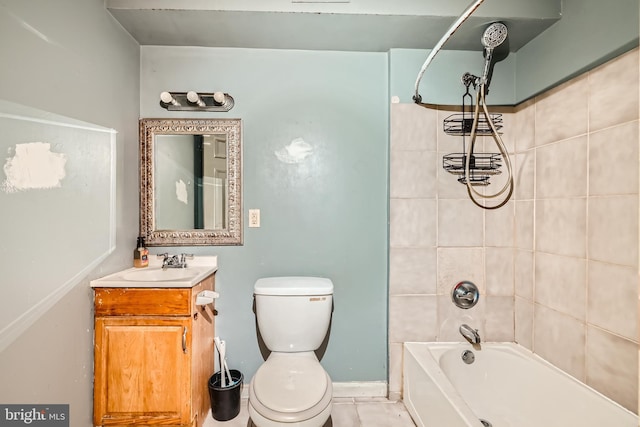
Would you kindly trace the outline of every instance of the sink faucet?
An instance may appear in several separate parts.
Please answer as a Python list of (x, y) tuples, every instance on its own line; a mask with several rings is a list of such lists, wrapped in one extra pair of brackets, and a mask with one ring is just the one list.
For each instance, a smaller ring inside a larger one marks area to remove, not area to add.
[(480, 336), (477, 330), (472, 329), (471, 327), (466, 324), (464, 324), (460, 326), (459, 330), (463, 337), (472, 344), (480, 344), (481, 340)]
[(162, 266), (163, 271), (167, 268), (187, 268), (186, 258), (192, 259), (194, 254), (186, 254), (182, 253), (180, 256), (176, 255), (169, 255), (167, 252), (162, 254), (158, 254), (158, 257), (163, 257)]

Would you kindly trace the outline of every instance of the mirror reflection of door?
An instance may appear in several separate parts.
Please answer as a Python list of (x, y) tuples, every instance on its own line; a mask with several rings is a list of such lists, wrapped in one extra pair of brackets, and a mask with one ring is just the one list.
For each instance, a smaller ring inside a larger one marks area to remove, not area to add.
[(160, 230), (195, 229), (223, 229), (227, 228), (226, 207), (227, 179), (226, 156), (226, 135), (155, 135), (155, 175), (154, 184), (155, 194), (156, 228)]
[(203, 227), (197, 227), (195, 228), (216, 229), (222, 229), (226, 228), (226, 220), (225, 216), (226, 208), (226, 180), (227, 176), (226, 161), (226, 135), (203, 135), (202, 179), (203, 189)]

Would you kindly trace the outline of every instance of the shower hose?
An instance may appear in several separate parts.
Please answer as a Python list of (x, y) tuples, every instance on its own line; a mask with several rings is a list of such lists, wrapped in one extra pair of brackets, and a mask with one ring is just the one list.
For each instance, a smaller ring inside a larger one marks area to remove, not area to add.
[[(486, 84), (484, 81), (479, 84), (474, 113), (474, 118), (471, 131), (471, 138), (465, 158), (465, 181), (469, 196), (473, 203), (482, 208), (487, 209), (497, 209), (505, 205), (511, 197), (514, 188), (512, 166), (504, 143), (490, 116), (485, 100)], [(481, 107), (491, 129), (491, 134), (504, 160), (507, 170), (508, 178), (504, 185), (498, 192), (491, 194), (483, 194), (474, 189), (471, 183), (470, 174), (470, 161), (476, 140), (479, 119), (480, 109)], [(503, 193), (507, 192), (506, 196), (496, 205), (489, 206), (481, 203), (478, 199), (493, 199), (505, 194)]]

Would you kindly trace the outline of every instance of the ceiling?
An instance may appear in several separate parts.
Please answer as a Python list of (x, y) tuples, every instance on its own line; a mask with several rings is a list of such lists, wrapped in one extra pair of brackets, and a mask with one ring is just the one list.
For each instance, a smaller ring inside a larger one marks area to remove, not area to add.
[[(187, 0), (169, 2), (165, 0), (106, 0), (107, 9), (141, 45), (191, 46), (379, 52), (396, 48), (429, 49), (433, 47), (466, 7), (469, 0), (436, 0), (395, 0), (384, 6), (374, 0), (335, 0), (329, 5), (326, 0), (316, 0), (314, 5), (299, 2), (311, 0), (294, 0), (290, 3), (265, 0), (259, 5), (251, 0), (228, 2), (221, 0)], [(488, 24), (499, 20), (509, 27), (508, 49), (515, 52), (560, 19), (560, 0), (493, 0), (489, 8), (483, 5), (467, 20), (447, 43), (444, 49), (463, 50), (478, 50), (482, 48), (480, 41), (481, 35)]]

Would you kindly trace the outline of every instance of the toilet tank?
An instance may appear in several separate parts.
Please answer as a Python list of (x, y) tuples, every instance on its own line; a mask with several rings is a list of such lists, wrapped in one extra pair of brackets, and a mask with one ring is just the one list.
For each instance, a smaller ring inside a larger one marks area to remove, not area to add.
[(269, 350), (279, 352), (296, 352), (313, 351), (320, 347), (328, 331), (331, 317), (332, 305), (333, 284), (330, 279), (315, 277), (271, 277), (257, 280), (254, 287), (255, 309), (259, 331), (264, 342)]

